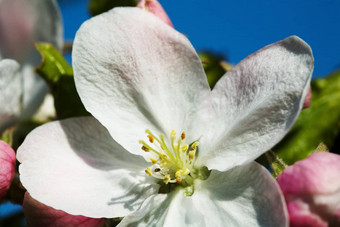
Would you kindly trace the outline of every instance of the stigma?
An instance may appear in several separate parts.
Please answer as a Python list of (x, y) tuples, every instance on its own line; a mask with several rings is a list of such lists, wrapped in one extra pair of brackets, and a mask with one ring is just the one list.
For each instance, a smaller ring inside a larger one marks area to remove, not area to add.
[(194, 164), (199, 143), (198, 141), (195, 141), (189, 145), (185, 141), (186, 137), (186, 133), (182, 132), (179, 136), (175, 130), (171, 130), (168, 139), (161, 133), (157, 138), (151, 131), (147, 129), (146, 131), (148, 143), (142, 140), (138, 142), (142, 145), (141, 150), (150, 154), (149, 160), (152, 165), (144, 171), (149, 176), (157, 178), (162, 180), (165, 184), (174, 183), (191, 182), (193, 181), (188, 178), (192, 178), (192, 173), (194, 170)]

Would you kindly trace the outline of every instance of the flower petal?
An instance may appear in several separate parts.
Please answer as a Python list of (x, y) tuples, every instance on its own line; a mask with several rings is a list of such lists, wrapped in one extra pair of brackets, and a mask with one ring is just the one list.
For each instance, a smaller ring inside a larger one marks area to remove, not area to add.
[(0, 111), (0, 134), (8, 127), (15, 123), (18, 118), (20, 114), (21, 101), (22, 89), (22, 78), (20, 73), (18, 73), (20, 65), (16, 61), (8, 59), (4, 59), (0, 61), (0, 104), (1, 102)]
[(227, 226), (246, 226), (288, 226), (288, 221), (286, 209), (282, 195), (277, 184), (268, 171), (258, 164), (254, 162), (247, 165), (236, 167), (226, 172), (212, 171), (210, 177), (206, 180), (195, 183), (195, 190), (193, 196), (186, 196), (183, 189), (166, 195), (160, 194), (149, 197), (143, 204), (139, 210), (125, 217), (120, 225), (125, 226), (133, 225), (140, 226)]
[(190, 216), (195, 208), (193, 207), (189, 207), (191, 200), (183, 194), (183, 189), (169, 194), (161, 194), (153, 195), (146, 199), (142, 205), (139, 210), (125, 217), (121, 222), (119, 226), (161, 226), (165, 227), (176, 226), (187, 226), (194, 223), (190, 223), (192, 216)]
[[(255, 159), (280, 141), (294, 123), (301, 110), (309, 85), (313, 69), (313, 58), (311, 49), (304, 41), (294, 35), (264, 48), (249, 56), (224, 75), (212, 91), (214, 100), (215, 120), (212, 124), (213, 133), (209, 133), (210, 137), (202, 138), (201, 160), (197, 160), (201, 165), (205, 164), (210, 168), (223, 171)], [(203, 148), (209, 143), (213, 145), (208, 148)]]
[(109, 131), (115, 140), (132, 153), (140, 154), (140, 146), (137, 142), (146, 137), (145, 130), (149, 129), (156, 134), (162, 133), (167, 135), (173, 129), (180, 131), (184, 130), (188, 131), (188, 136), (196, 139), (201, 135), (193, 134), (199, 132), (194, 128), (199, 125), (198, 116), (203, 106), (203, 100), (209, 100), (210, 90), (199, 58), (188, 40), (182, 35), (150, 13), (137, 8), (116, 8), (112, 10), (93, 18), (83, 24), (76, 35), (73, 50), (73, 62), (76, 86), (82, 100), (87, 110), (95, 116)]
[(161, 5), (157, 0), (141, 0), (136, 6), (147, 11), (153, 14), (170, 26), (173, 27), (173, 25), (170, 19), (165, 11)]
[(115, 142), (104, 127), (92, 117), (84, 117), (65, 120), (46, 124), (36, 129), (28, 135), (23, 144), (19, 147), (17, 157), (21, 163), (19, 167), (21, 182), (34, 199), (56, 209), (60, 209), (73, 215), (82, 215), (94, 218), (124, 216), (137, 209), (145, 198), (158, 191), (158, 186), (149, 181), (144, 171), (147, 165), (142, 157), (132, 155)]
[(34, 59), (34, 62), (39, 64), (40, 58), (33, 45), (34, 42), (49, 42), (53, 44), (58, 48), (61, 49), (63, 42), (63, 36), (62, 23), (59, 9), (55, 0), (47, 0), (43, 1), (39, 0), (2, 0), (0, 3), (0, 53), (3, 58), (9, 58), (17, 60), (20, 64), (31, 61), (33, 53), (39, 59)]
[(25, 194), (23, 205), (23, 209), (25, 216), (26, 221), (28, 226), (43, 227), (68, 226), (67, 227), (77, 226), (88, 227), (99, 227), (104, 226), (105, 219), (95, 219), (82, 216), (76, 216), (68, 214), (60, 210), (56, 210), (50, 207), (43, 204), (32, 198), (27, 191)]
[(339, 155), (327, 152), (317, 152), (302, 160), (295, 163), (291, 166), (287, 167), (277, 179), (280, 186), (285, 197), (290, 217), (290, 222), (292, 226), (298, 226), (299, 223), (304, 222), (310, 222), (315, 224), (312, 226), (325, 226), (327, 222), (332, 226), (336, 226), (340, 225), (340, 164), (340, 157)]
[(33, 45), (34, 42), (49, 42), (61, 49), (63, 41), (62, 23), (59, 9), (55, 0), (28, 0), (24, 1), (20, 0), (4, 0), (0, 2), (0, 55), (4, 58), (11, 58), (17, 60), (22, 67), (21, 70), (23, 75), (24, 93), (22, 103), (22, 119), (30, 118), (39, 107), (43, 100), (48, 88), (44, 81), (39, 76), (34, 73), (33, 68), (39, 65), (41, 58)]
[(2, 141), (0, 141), (0, 201), (2, 198), (7, 192), (15, 175), (15, 165), (16, 161), (15, 154), (14, 150), (6, 143)]

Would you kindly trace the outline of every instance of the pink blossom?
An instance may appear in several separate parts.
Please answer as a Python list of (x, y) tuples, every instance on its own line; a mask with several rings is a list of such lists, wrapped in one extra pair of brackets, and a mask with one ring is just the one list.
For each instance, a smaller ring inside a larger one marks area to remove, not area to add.
[(303, 108), (306, 109), (304, 108), (309, 108), (312, 96), (311, 86), (309, 86), (308, 91), (303, 104)]
[(100, 227), (104, 225), (105, 219), (98, 219), (90, 218), (79, 215), (75, 216), (76, 215), (71, 215), (67, 213), (60, 210), (56, 210), (50, 207), (43, 204), (32, 198), (27, 191), (24, 198), (23, 208), (27, 223), (28, 226), (33, 226), (37, 227), (41, 226), (48, 227), (58, 226), (69, 227), (77, 226), (90, 227)]
[(297, 226), (311, 226), (315, 227), (330, 226), (340, 226), (340, 156), (332, 153), (324, 152), (316, 152), (304, 160), (295, 163), (294, 165), (287, 167), (277, 179), (280, 186), (285, 197), (290, 218), (290, 224), (292, 227)]
[(10, 186), (15, 174), (15, 165), (16, 159), (14, 150), (6, 143), (2, 141), (0, 141), (0, 199), (5, 195)]
[(161, 5), (157, 0), (142, 0), (138, 3), (137, 7), (138, 7), (147, 11), (148, 11), (156, 16), (164, 22), (170, 26), (173, 27), (173, 25), (170, 19), (165, 11)]

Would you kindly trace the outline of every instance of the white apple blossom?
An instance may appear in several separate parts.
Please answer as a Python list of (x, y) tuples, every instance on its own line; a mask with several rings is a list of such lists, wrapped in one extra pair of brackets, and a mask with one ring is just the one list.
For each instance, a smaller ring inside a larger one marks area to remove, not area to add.
[(75, 118), (49, 123), (38, 128), (28, 135), (18, 152), (20, 167), (21, 181), (33, 198), (54, 208), (63, 210), (71, 214), (92, 217), (125, 217), (120, 225), (125, 226), (287, 226), (287, 214), (282, 195), (275, 181), (267, 171), (253, 160), (276, 144), (292, 126), (302, 107), (313, 69), (313, 57), (310, 47), (298, 37), (294, 36), (270, 45), (249, 56), (224, 75), (211, 92), (199, 58), (188, 40), (182, 35), (150, 13), (136, 8), (118, 8), (88, 20), (82, 25), (76, 35), (73, 51), (73, 62), (76, 87), (86, 108), (94, 117)]
[(41, 60), (40, 56), (33, 46), (34, 42), (50, 42), (60, 49), (62, 45), (63, 39), (62, 25), (60, 13), (57, 4), (56, 0), (0, 0), (0, 104), (0, 133), (9, 126), (21, 119), (26, 119), (32, 116), (44, 99), (44, 97), (48, 90), (46, 83), (40, 77), (34, 73), (33, 69), (39, 65)]

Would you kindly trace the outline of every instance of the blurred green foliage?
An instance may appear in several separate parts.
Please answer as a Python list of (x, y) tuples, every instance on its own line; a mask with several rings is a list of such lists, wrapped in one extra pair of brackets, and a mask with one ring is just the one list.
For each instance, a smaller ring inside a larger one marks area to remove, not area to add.
[(225, 62), (224, 57), (221, 55), (216, 54), (212, 52), (204, 51), (198, 54), (201, 60), (211, 89), (213, 89), (213, 88), (217, 82), (226, 72), (227, 71), (231, 69), (231, 65)]
[(56, 111), (58, 119), (62, 119), (77, 116), (85, 116), (89, 114), (85, 109), (76, 90), (73, 77), (73, 71), (70, 65), (66, 61), (62, 55), (50, 44), (46, 43), (36, 43), (35, 45), (38, 51), (42, 57), (42, 61), (38, 68), (36, 68), (36, 72), (46, 81), (50, 88), (51, 92), (54, 97)]
[(272, 149), (288, 164), (292, 164), (297, 161), (305, 158), (314, 151), (315, 148), (323, 141), (327, 147), (331, 149), (340, 130), (340, 71), (338, 71), (325, 78), (313, 80), (311, 84), (312, 88), (312, 93), (311, 106), (308, 108), (303, 110), (294, 126), (284, 139), (275, 147)]
[(137, 0), (90, 0), (88, 6), (90, 13), (93, 16), (100, 14), (109, 10), (115, 7), (124, 6), (136, 6), (138, 2)]

